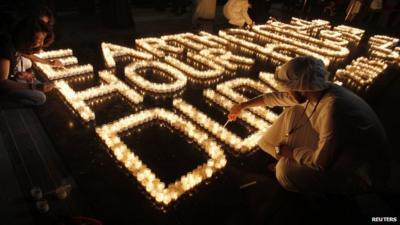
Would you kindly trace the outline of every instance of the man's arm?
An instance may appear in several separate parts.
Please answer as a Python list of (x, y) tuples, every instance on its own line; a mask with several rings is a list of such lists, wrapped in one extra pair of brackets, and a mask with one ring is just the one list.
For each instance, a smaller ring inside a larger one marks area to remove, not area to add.
[(44, 59), (36, 56), (37, 55), (31, 54), (22, 54), (22, 56), (31, 60), (32, 61), (41, 63), (45, 64), (49, 64), (50, 63), (48, 59)]
[(289, 93), (285, 92), (270, 92), (272, 93), (267, 93), (254, 98), (245, 102), (240, 103), (233, 106), (229, 113), (228, 118), (230, 120), (236, 120), (237, 116), (241, 113), (241, 111), (247, 108), (261, 106), (266, 106), (270, 107), (279, 106), (290, 106), (298, 104), (297, 100)]
[(60, 60), (54, 60), (44, 59), (37, 56), (33, 54), (27, 55), (29, 54), (22, 54), (22, 56), (31, 60), (32, 61), (41, 63), (50, 65), (54, 67), (62, 67), (64, 66)]

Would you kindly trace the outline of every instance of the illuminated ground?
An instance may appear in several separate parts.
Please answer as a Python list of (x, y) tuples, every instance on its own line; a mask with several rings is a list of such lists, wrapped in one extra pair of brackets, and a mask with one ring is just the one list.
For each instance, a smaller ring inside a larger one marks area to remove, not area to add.
[[(101, 219), (107, 224), (248, 224), (252, 221), (256, 224), (336, 224), (343, 221), (358, 223), (368, 223), (372, 215), (394, 216), (399, 208), (395, 203), (395, 195), (380, 195), (372, 194), (349, 198), (341, 198), (336, 196), (312, 197), (287, 192), (280, 188), (272, 173), (268, 172), (266, 166), (272, 159), (260, 151), (245, 155), (235, 155), (227, 146), (222, 145), (228, 162), (226, 167), (212, 178), (179, 199), (168, 207), (160, 209), (122, 165), (108, 152), (106, 147), (93, 132), (94, 124), (86, 126), (71, 111), (55, 91), (48, 95), (48, 103), (35, 111), (67, 170), (77, 184), (77, 188), (71, 195), (75, 198), (81, 196), (81, 209), (72, 212), (91, 216)], [(137, 155), (166, 183), (172, 182), (198, 165), (204, 163), (207, 158), (196, 146), (182, 138), (179, 133), (166, 127), (160, 128), (158, 124), (151, 124), (122, 137), (129, 147), (137, 149)], [(108, 31), (105, 39), (101, 39), (91, 42), (89, 37), (81, 43), (71, 38), (56, 45), (73, 48), (81, 64), (88, 63), (93, 64), (96, 71), (104, 68), (104, 63), (101, 58), (100, 41), (105, 40), (130, 46), (130, 31), (117, 32), (120, 36), (116, 39), (114, 31)], [(96, 127), (140, 110), (155, 107), (163, 107), (172, 110), (172, 99), (155, 100), (146, 96), (140, 109), (132, 109), (127, 102), (123, 102), (116, 96), (92, 108), (96, 114)], [(225, 113), (217, 107), (206, 104), (201, 92), (203, 88), (196, 85), (188, 85), (182, 96), (187, 101), (222, 125), (225, 121)], [(242, 138), (253, 131), (251, 127), (239, 123), (230, 125), (227, 128)], [(258, 63), (251, 72), (238, 75), (257, 79), (259, 70), (272, 72), (272, 68), (265, 68), (264, 64)], [(95, 81), (71, 85), (76, 92), (99, 84)], [(34, 218), (47, 224), (52, 220), (43, 215)], [(257, 92), (249, 90), (244, 93), (248, 97), (256, 96)], [(150, 76), (150, 80), (161, 82), (157, 76)], [(70, 208), (76, 208), (76, 202), (68, 202)], [(122, 75), (122, 69), (117, 69), (117, 75)], [(154, 33), (145, 33), (149, 35), (158, 36)], [(254, 185), (245, 187), (249, 183)]]

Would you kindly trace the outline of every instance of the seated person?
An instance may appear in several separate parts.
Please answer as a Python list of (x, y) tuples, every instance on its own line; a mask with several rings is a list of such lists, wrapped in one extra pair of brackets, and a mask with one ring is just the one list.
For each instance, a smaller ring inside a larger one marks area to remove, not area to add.
[(336, 15), (336, 11), (335, 6), (336, 6), (334, 1), (330, 1), (327, 6), (325, 6), (323, 10), (323, 14), (326, 15), (327, 18), (331, 18), (335, 16)]
[[(35, 54), (40, 52), (44, 50), (42, 48), (35, 51), (30, 52), (29, 54), (25, 53), (17, 53), (16, 58), (16, 68), (15, 68), (17, 72), (26, 72), (30, 70), (32, 66), (32, 61), (35, 62), (40, 63), (47, 64), (53, 67), (59, 68), (63, 68), (64, 66), (60, 60), (45, 59), (37, 56)], [(43, 42), (43, 47), (51, 45), (47, 42), (53, 39), (54, 33), (50, 30), (46, 35), (46, 37)]]
[(252, 7), (248, 1), (249, 0), (230, 0), (224, 5), (223, 10), (223, 12), (224, 16), (228, 19), (229, 23), (235, 26), (242, 28), (246, 23), (249, 27), (253, 26), (254, 22), (253, 21), (248, 14), (248, 9)]
[(27, 17), (20, 21), (13, 30), (11, 34), (0, 34), (0, 94), (4, 97), (13, 99), (25, 105), (31, 106), (43, 104), (46, 100), (46, 96), (44, 93), (52, 90), (54, 86), (52, 83), (47, 82), (41, 83), (33, 82), (34, 80), (31, 73), (18, 74), (19, 78), (24, 80), (27, 82), (17, 82), (14, 80), (16, 77), (16, 71), (14, 71), (16, 62), (16, 54), (32, 54), (42, 48), (45, 38), (49, 32), (49, 28), (34, 17)]
[(388, 160), (389, 152), (387, 137), (383, 128), (377, 116), (365, 101), (348, 90), (327, 80), (328, 73), (321, 60), (311, 57), (298, 57), (277, 68), (274, 77), (280, 87), (280, 92), (267, 93), (243, 103), (235, 105), (228, 116), (228, 120), (235, 120), (242, 110), (250, 107), (261, 106), (283, 106), (287, 107), (279, 117), (269, 128), (260, 140), (259, 147), (277, 160), (275, 171), (278, 182), (287, 190), (306, 193), (356, 194), (382, 188), (389, 174)]
[[(17, 59), (16, 68), (18, 72), (27, 72), (32, 66), (32, 61), (51, 65), (51, 66), (60, 68), (64, 66), (63, 65), (60, 60), (55, 60), (43, 59), (33, 54), (27, 54), (21, 53), (21, 54), (17, 56)], [(47, 7), (43, 7), (37, 12), (39, 13), (35, 13), (34, 17), (38, 18), (40, 21), (46, 25), (51, 28), (46, 36), (45, 40), (44, 38), (43, 48), (49, 47), (54, 41), (54, 33), (52, 30), (52, 28), (55, 22), (54, 16), (51, 10)], [(42, 51), (42, 49), (41, 48), (38, 52)]]

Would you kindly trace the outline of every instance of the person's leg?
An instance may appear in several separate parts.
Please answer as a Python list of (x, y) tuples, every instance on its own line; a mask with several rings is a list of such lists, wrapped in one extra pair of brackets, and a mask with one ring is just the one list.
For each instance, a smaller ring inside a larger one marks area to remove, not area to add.
[(24, 105), (29, 106), (36, 106), (44, 104), (46, 100), (46, 96), (43, 92), (35, 90), (17, 90), (19, 91), (14, 91), (8, 94), (8, 96), (14, 99)]
[(297, 192), (304, 192), (308, 193), (312, 192), (321, 191), (320, 177), (320, 173), (308, 167), (302, 166), (295, 161), (291, 159), (285, 158), (281, 158), (278, 162), (276, 166), (276, 177), (277, 181), (281, 184), (281, 186), (287, 190)]
[[(14, 79), (14, 80), (19, 83), (28, 83), (28, 81), (23, 79), (17, 78)], [(32, 83), (36, 85), (40, 84), (44, 83), (39, 80), (35, 78), (37, 77), (35, 77)]]
[(313, 194), (319, 194), (323, 193), (330, 194), (341, 194), (350, 195), (358, 193), (362, 193), (370, 190), (368, 184), (357, 176), (351, 174), (351, 172), (343, 170), (334, 170), (318, 171), (300, 164), (293, 159), (281, 158), (276, 165), (276, 178), (282, 187), (289, 191)]

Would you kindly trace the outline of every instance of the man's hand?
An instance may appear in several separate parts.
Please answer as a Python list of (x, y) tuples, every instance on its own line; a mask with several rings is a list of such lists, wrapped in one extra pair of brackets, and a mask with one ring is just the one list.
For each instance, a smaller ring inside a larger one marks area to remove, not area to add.
[(43, 92), (47, 92), (51, 91), (54, 87), (54, 84), (49, 82), (45, 82), (45, 83), (38, 84), (36, 85), (36, 89)]
[(245, 30), (251, 30), (253, 28), (254, 24), (253, 20), (251, 23), (246, 25), (245, 28)]
[(255, 26), (255, 22), (253, 20), (249, 25), (251, 29), (253, 26)]
[(237, 104), (233, 106), (230, 110), (228, 116), (228, 120), (233, 121), (235, 121), (241, 112), (244, 108), (241, 104)]
[(28, 72), (19, 72), (16, 74), (17, 78), (22, 79), (28, 82), (28, 83), (32, 83), (35, 79), (34, 75), (32, 73)]
[(277, 154), (277, 158), (278, 160), (283, 157), (291, 159), (293, 158), (293, 148), (286, 144), (282, 144), (279, 146), (280, 150), (279, 154)]
[(59, 68), (63, 68), (64, 67), (63, 63), (59, 60), (55, 59), (57, 60), (49, 60), (49, 63), (48, 64), (53, 67)]
[(278, 20), (274, 17), (270, 16), (269, 19), (270, 20), (274, 22)]

